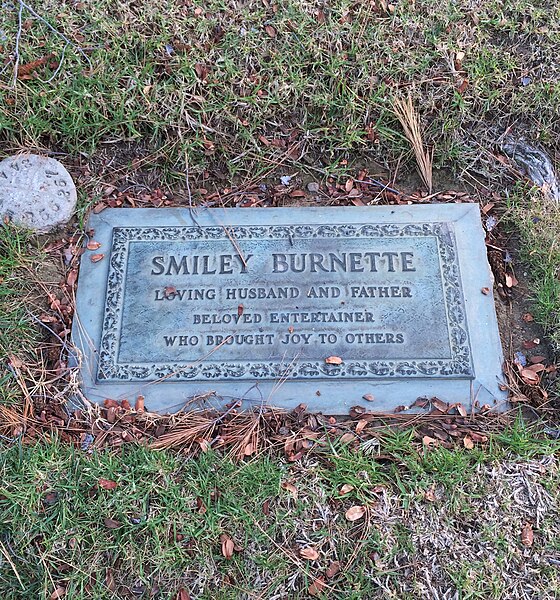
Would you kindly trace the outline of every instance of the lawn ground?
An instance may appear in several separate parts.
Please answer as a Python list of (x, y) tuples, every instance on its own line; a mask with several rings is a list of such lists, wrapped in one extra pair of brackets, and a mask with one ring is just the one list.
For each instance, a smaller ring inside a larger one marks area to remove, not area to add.
[[(94, 1), (44, 0), (39, 3), (5, 2), (0, 13), (0, 158), (23, 149), (50, 154), (65, 163), (79, 189), (78, 216), (63, 233), (38, 238), (5, 222), (0, 232), (0, 590), (5, 598), (227, 598), (555, 598), (559, 582), (559, 517), (556, 356), (560, 342), (559, 206), (528, 180), (503, 149), (506, 139), (522, 140), (544, 151), (557, 165), (560, 149), (560, 7), (548, 2), (496, 1), (311, 2), (150, 0)], [(504, 342), (513, 373), (518, 404), (505, 426), (493, 426), (487, 435), (434, 438), (417, 423), (378, 429), (368, 422), (363, 433), (341, 440), (326, 434), (299, 455), (286, 451), (286, 440), (300, 439), (296, 428), (285, 431), (278, 448), (265, 445), (239, 462), (220, 449), (191, 455), (183, 449), (157, 450), (126, 440), (98, 445), (108, 413), (81, 416), (81, 435), (73, 434), (61, 404), (72, 387), (64, 348), (71, 312), (76, 253), (88, 209), (105, 206), (245, 206), (378, 204), (429, 201), (477, 201), (496, 222), (488, 228)], [(394, 111), (396, 99), (412, 98), (426, 148), (433, 149), (433, 193), (430, 197), (417, 173), (415, 156)], [(545, 371), (532, 386), (518, 376), (516, 363), (541, 354)], [(308, 182), (318, 183), (318, 193), (307, 193)]]

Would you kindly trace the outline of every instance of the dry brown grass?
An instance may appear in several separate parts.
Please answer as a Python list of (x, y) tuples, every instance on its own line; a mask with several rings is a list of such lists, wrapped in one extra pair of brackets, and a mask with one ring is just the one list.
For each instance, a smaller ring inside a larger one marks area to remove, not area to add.
[(405, 99), (395, 98), (393, 104), (393, 109), (395, 114), (402, 126), (406, 137), (409, 142), (415, 156), (418, 172), (428, 191), (431, 194), (433, 186), (432, 169), (433, 162), (434, 148), (427, 148), (424, 141), (420, 120), (410, 95)]

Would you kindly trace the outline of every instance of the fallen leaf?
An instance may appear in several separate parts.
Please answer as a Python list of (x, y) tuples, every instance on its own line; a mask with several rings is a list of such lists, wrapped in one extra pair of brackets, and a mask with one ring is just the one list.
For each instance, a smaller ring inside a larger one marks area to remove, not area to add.
[(292, 483), (288, 482), (282, 482), (281, 487), (287, 491), (291, 493), (294, 499), (297, 499), (298, 495), (298, 493), (297, 489)]
[(482, 294), (487, 295), (490, 293), (490, 289), (487, 287), (485, 287), (481, 289)]
[(101, 247), (101, 243), (100, 243), (97, 241), (91, 240), (87, 245), (87, 249), (93, 251), (98, 249)]
[(270, 513), (270, 500), (268, 499), (264, 501), (262, 505), (262, 511), (264, 515), (268, 516)]
[(326, 570), (325, 572), (325, 576), (329, 579), (333, 578), (336, 575), (340, 572), (341, 568), (341, 563), (338, 561), (333, 561)]
[(444, 413), (447, 413), (449, 409), (449, 405), (436, 397), (432, 397), (431, 400), (432, 405), (438, 410)]
[(209, 72), (209, 68), (203, 63), (196, 63), (195, 66), (195, 71), (197, 75), (201, 81), (205, 81), (207, 77)]
[(469, 450), (474, 448), (474, 443), (472, 437), (471, 437), (468, 435), (466, 435), (463, 439), (463, 444), (466, 449), (470, 449)]
[(424, 492), (424, 497), (426, 501), (431, 502), (435, 502), (437, 499), (435, 492), (435, 486), (431, 486), (429, 489)]
[(329, 364), (338, 365), (342, 364), (343, 361), (342, 358), (341, 358), (337, 356), (331, 356), (325, 359), (325, 363)]
[(102, 478), (101, 477), (98, 481), (98, 486), (106, 490), (110, 490), (115, 489), (119, 485), (114, 481), (109, 480)]
[(362, 396), (363, 399), (369, 402), (373, 402), (375, 400), (374, 395), (370, 394), (366, 394)]
[(532, 340), (527, 340), (523, 342), (522, 343), (522, 347), (527, 350), (532, 349), (540, 345), (540, 340), (539, 338), (535, 338)]
[(514, 275), (506, 274), (505, 277), (505, 282), (506, 286), (510, 288), (515, 286), (518, 285), (518, 282)]
[(546, 360), (546, 357), (541, 355), (537, 355), (530, 358), (530, 362), (534, 364), (544, 362), (542, 361)]
[(315, 579), (312, 584), (308, 587), (308, 591), (309, 595), (314, 596), (320, 596), (323, 592), (326, 587), (326, 584), (323, 577), (318, 577), (320, 578)]
[(362, 518), (366, 512), (366, 508), (363, 506), (356, 505), (351, 507), (347, 510), (345, 514), (345, 518), (349, 521), (353, 522), (358, 520)]
[(73, 287), (77, 280), (78, 275), (78, 271), (75, 268), (70, 270), (66, 278), (66, 283), (71, 287)]
[(547, 369), (546, 368), (543, 364), (539, 363), (535, 363), (527, 367), (527, 369), (536, 373), (537, 373)]
[(340, 496), (341, 495), (345, 495), (349, 493), (353, 490), (355, 489), (353, 485), (349, 484), (344, 484), (339, 491)]
[(276, 38), (277, 34), (277, 33), (276, 29), (272, 26), (270, 25), (266, 25), (265, 28), (266, 33), (272, 38)]
[(466, 417), (467, 415), (467, 411), (465, 407), (460, 403), (459, 402), (456, 406), (458, 412), (462, 417)]
[(400, 405), (396, 407), (395, 406), (394, 413), (399, 413), (404, 411), (408, 409), (408, 407), (404, 405)]
[(63, 586), (58, 586), (52, 593), (49, 598), (49, 600), (56, 600), (64, 597), (66, 593), (66, 588), (62, 587)]
[(532, 385), (538, 384), (540, 379), (538, 374), (534, 372), (534, 371), (527, 368), (521, 370), (521, 376), (525, 383)]
[(101, 254), (95, 254), (90, 257), (91, 262), (96, 263), (100, 261), (104, 258), (104, 254), (100, 253)]
[(226, 534), (222, 534), (220, 537), (222, 555), (227, 559), (229, 559), (233, 556), (235, 545), (232, 539)]
[(339, 439), (340, 442), (344, 444), (350, 443), (356, 439), (356, 437), (353, 433), (349, 432), (347, 432), (342, 435)]
[(523, 527), (521, 531), (521, 541), (524, 546), (529, 547), (533, 546), (534, 539), (534, 535), (533, 530), (531, 524), (527, 522)]
[(121, 527), (121, 523), (119, 521), (109, 518), (105, 518), (104, 521), (104, 525), (109, 529), (116, 529), (120, 527)]
[(355, 430), (357, 434), (360, 434), (364, 429), (367, 426), (368, 422), (366, 419), (362, 419), (357, 422)]
[(239, 304), (238, 307), (238, 317), (241, 317), (243, 314), (244, 310), (244, 306), (243, 304)]
[(534, 318), (532, 314), (530, 313), (524, 313), (522, 317), (523, 321), (527, 322), (531, 322), (534, 321)]
[(142, 412), (145, 410), (144, 397), (145, 396), (139, 395), (135, 403), (135, 410), (138, 412)]
[(472, 431), (471, 430), (470, 435), (473, 440), (474, 441), (478, 443), (485, 443), (488, 441), (488, 437), (484, 435)]
[(116, 584), (113, 573), (112, 569), (108, 568), (106, 568), (105, 579), (105, 584), (106, 586), (109, 590), (114, 592), (116, 589)]
[(426, 435), (422, 438), (422, 441), (423, 445), (428, 446), (432, 446), (438, 445), (439, 441), (434, 438)]
[(176, 287), (172, 286), (166, 286), (164, 289), (164, 297), (167, 298), (168, 298), (175, 295), (177, 292), (177, 291)]
[(190, 596), (188, 592), (183, 588), (181, 588), (178, 592), (175, 600), (190, 600), (191, 597)]
[(318, 559), (319, 558), (319, 554), (316, 550), (316, 549), (310, 546), (303, 548), (300, 549), (299, 553), (302, 558), (313, 561)]

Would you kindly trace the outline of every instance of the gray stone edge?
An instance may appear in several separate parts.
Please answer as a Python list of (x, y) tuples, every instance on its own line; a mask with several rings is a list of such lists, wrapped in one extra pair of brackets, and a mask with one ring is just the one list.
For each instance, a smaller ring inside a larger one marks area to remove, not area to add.
[[(371, 410), (390, 411), (398, 404), (411, 404), (415, 395), (438, 395), (442, 400), (470, 405), (473, 400), (495, 406), (497, 411), (507, 409), (507, 393), (500, 389), (503, 359), (496, 318), (493, 294), (483, 295), (481, 288), (493, 288), (493, 279), (487, 259), (478, 204), (450, 204), (446, 205), (417, 205), (406, 207), (305, 208), (241, 209), (196, 209), (192, 219), (188, 208), (172, 209), (107, 209), (89, 218), (88, 229), (97, 229), (102, 223), (107, 227), (93, 236), (103, 246), (94, 252), (86, 251), (82, 257), (80, 280), (89, 279), (89, 285), (78, 285), (76, 316), (74, 320), (72, 337), (82, 356), (84, 367), (82, 374), (84, 391), (91, 401), (100, 401), (107, 397), (133, 400), (139, 394), (145, 395), (147, 407), (161, 412), (177, 410), (192, 396), (214, 391), (226, 402), (237, 397), (246, 398), (248, 403), (263, 402), (282, 407), (292, 407), (301, 402), (307, 403), (310, 409), (333, 414), (343, 414), (352, 406), (362, 403), (361, 396), (372, 392), (379, 400), (367, 408)], [(318, 222), (337, 223), (404, 223), (416, 220), (426, 222), (455, 221), (456, 239), (463, 285), (475, 376), (475, 381), (435, 381), (415, 379), (413, 387), (407, 381), (338, 382), (333, 386), (331, 381), (287, 382), (276, 391), (273, 383), (263, 383), (254, 388), (247, 382), (211, 382), (188, 385), (184, 383), (167, 383), (163, 400), (157, 398), (157, 382), (145, 384), (95, 384), (96, 354), (95, 347), (99, 347), (104, 304), (98, 300), (98, 296), (104, 297), (111, 242), (111, 228), (137, 225), (141, 222), (148, 226), (199, 225), (303, 224), (314, 221), (315, 214)], [(91, 263), (90, 255), (101, 252), (107, 255), (102, 261)], [(463, 233), (464, 227), (471, 227), (476, 235)]]

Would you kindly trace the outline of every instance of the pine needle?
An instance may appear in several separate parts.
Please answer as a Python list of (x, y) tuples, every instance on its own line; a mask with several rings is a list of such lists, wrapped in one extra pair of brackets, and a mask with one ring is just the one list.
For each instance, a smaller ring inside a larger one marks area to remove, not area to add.
[(433, 149), (427, 149), (424, 144), (422, 134), (420, 122), (410, 96), (405, 100), (398, 98), (394, 98), (393, 109), (395, 114), (402, 126), (406, 137), (410, 143), (416, 159), (419, 174), (431, 194), (433, 183), (432, 179)]

